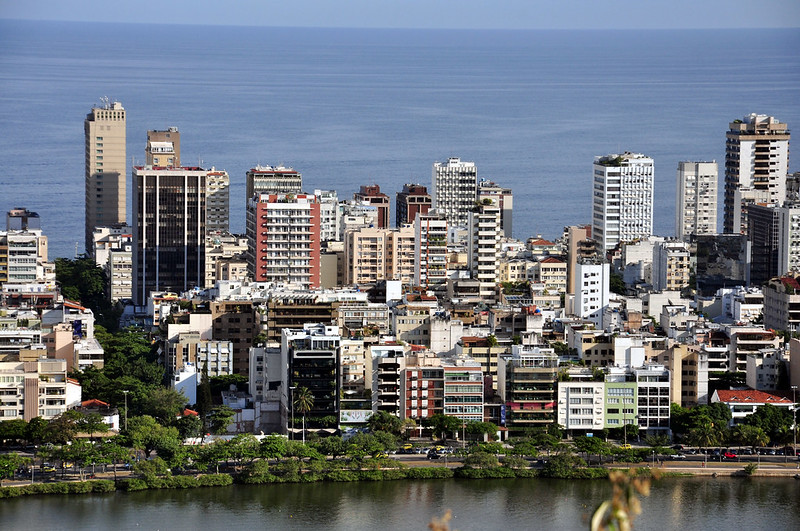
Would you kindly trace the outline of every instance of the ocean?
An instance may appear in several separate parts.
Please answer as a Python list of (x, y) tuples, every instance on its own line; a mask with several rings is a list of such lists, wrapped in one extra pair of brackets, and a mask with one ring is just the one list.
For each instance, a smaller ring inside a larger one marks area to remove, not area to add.
[[(82, 252), (84, 209), (83, 119), (103, 95), (122, 103), (126, 110), (128, 162), (143, 163), (147, 130), (177, 126), (181, 132), (182, 163), (228, 170), (231, 178), (231, 230), (244, 232), (245, 173), (256, 164), (289, 165), (303, 174), (305, 190), (333, 189), (347, 199), (362, 185), (376, 183), (393, 199), (404, 183), (417, 182), (431, 187), (431, 164), (454, 156), (476, 163), (479, 175), (514, 190), (514, 236), (521, 239), (540, 234), (552, 240), (569, 224), (589, 223), (593, 156), (626, 151), (641, 152), (655, 158), (655, 232), (663, 236), (674, 235), (675, 173), (680, 160), (718, 160), (722, 179), (727, 123), (752, 112), (773, 115), (791, 127), (800, 122), (800, 30), (736, 30), (514, 31), (314, 29), (0, 21), (0, 33), (0, 213), (18, 205), (39, 212), (53, 258)], [(797, 158), (789, 161), (792, 172), (800, 170)]]

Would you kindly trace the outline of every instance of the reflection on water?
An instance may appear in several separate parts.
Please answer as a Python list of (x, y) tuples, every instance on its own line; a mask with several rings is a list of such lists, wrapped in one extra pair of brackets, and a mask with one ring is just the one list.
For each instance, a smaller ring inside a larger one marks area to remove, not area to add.
[[(599, 502), (610, 495), (610, 485), (602, 481), (517, 480), (431, 480), (415, 481), (299, 484), (141, 492), (128, 494), (38, 497), (0, 501), (0, 523), (4, 529), (109, 529), (301, 529), (308, 528), (360, 530), (425, 529), (433, 516), (441, 516), (448, 508), (453, 512), (452, 528), (464, 531), (475, 529), (586, 529), (589, 515)], [(670, 478), (654, 483), (650, 497), (643, 499), (643, 514), (636, 519), (636, 529), (765, 529), (776, 530), (800, 528), (800, 481), (786, 479)]]

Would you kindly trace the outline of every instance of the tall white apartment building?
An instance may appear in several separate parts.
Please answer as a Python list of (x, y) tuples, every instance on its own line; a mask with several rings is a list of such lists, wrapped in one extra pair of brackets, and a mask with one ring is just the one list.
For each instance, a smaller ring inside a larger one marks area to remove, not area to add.
[(778, 274), (782, 275), (788, 272), (800, 273), (800, 203), (792, 202), (793, 203), (786, 202), (784, 206), (777, 209), (779, 230), (778, 239)]
[(477, 168), (474, 162), (463, 162), (457, 157), (450, 157), (446, 163), (440, 162), (434, 162), (432, 171), (433, 207), (439, 212), (445, 215), (449, 226), (454, 227), (467, 227), (469, 223), (469, 214), (475, 203), (477, 191)]
[(469, 215), (469, 260), (468, 264), (472, 274), (472, 278), (480, 282), (480, 296), (484, 299), (494, 299), (496, 286), (499, 281), (498, 270), (498, 265), (501, 254), (501, 247), (500, 243), (502, 235), (500, 207), (492, 198), (484, 198), (480, 204), (474, 206)]
[(653, 160), (642, 154), (627, 152), (621, 155), (613, 154), (595, 157), (593, 168), (593, 202), (592, 237), (604, 251), (612, 250), (618, 243), (651, 236), (653, 228), (653, 203), (654, 171)]
[(339, 214), (339, 205), (337, 192), (334, 190), (325, 190), (315, 189), (314, 194), (317, 198), (320, 205), (320, 238), (323, 242), (340, 240), (340, 226), (341, 218)]
[(108, 226), (126, 223), (126, 112), (121, 104), (104, 98), (100, 106), (93, 107), (84, 122), (85, 142), (85, 248), (87, 253), (94, 253), (93, 236), (94, 226)]
[(501, 227), (506, 238), (512, 238), (513, 195), (512, 190), (508, 188), (504, 188), (493, 182), (485, 179), (479, 179), (477, 191), (477, 201), (479, 202), (485, 198), (493, 199), (500, 208), (501, 220)]
[(610, 291), (610, 268), (608, 263), (599, 263), (592, 261), (584, 261), (577, 263), (575, 277), (575, 296), (573, 313), (581, 318), (591, 320), (597, 327), (601, 327), (604, 308), (609, 305)]
[(414, 268), (414, 285), (427, 288), (446, 284), (448, 276), (447, 271), (448, 256), (447, 251), (447, 237), (448, 231), (447, 222), (443, 215), (430, 211), (426, 213), (418, 213), (414, 221), (414, 255), (415, 259)]
[(687, 242), (692, 234), (717, 234), (717, 195), (718, 167), (716, 162), (695, 162), (683, 161), (678, 163), (676, 194), (676, 237)]
[(747, 234), (747, 205), (754, 203), (780, 205), (786, 198), (786, 179), (788, 171), (789, 146), (790, 134), (787, 124), (779, 122), (775, 117), (752, 113), (744, 118), (730, 123), (726, 138), (725, 180), (723, 229), (725, 233), (736, 233)]

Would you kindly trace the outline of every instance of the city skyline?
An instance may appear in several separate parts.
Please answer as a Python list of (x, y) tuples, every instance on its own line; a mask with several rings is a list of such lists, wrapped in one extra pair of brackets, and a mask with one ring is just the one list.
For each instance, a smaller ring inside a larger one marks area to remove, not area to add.
[(95, 0), (79, 0), (66, 3), (55, 0), (35, 0), (24, 3), (9, 3), (0, 6), (0, 18), (14, 19), (101, 22), (153, 23), (152, 12), (158, 12), (158, 24), (295, 27), (474, 29), (699, 29), (722, 28), (794, 28), (800, 26), (800, 4), (792, 0), (744, 0), (695, 2), (683, 0), (662, 4), (637, 2), (633, 0), (608, 0), (604, 2), (581, 0), (559, 3), (546, 2), (542, 0), (503, 0), (489, 4), (478, 0), (460, 1), (455, 9), (452, 3), (444, 1), (411, 0), (400, 2), (373, 2), (362, 0), (332, 3), (321, 0), (302, 0), (290, 3), (271, 1), (245, 0), (228, 5), (206, 0), (196, 1), (179, 0), (165, 4), (148, 0), (137, 2), (118, 2), (113, 10), (109, 10), (106, 3)]

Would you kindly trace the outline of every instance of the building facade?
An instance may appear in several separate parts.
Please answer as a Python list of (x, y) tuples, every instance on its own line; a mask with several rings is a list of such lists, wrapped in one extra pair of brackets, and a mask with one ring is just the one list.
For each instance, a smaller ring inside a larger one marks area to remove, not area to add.
[(753, 113), (730, 123), (726, 136), (725, 180), (724, 201), (724, 214), (723, 233), (747, 233), (748, 206), (753, 203), (781, 205), (786, 197), (786, 180), (788, 172), (788, 165), (790, 133), (787, 125), (770, 116)]
[(463, 162), (457, 157), (450, 157), (446, 163), (438, 162), (433, 163), (432, 181), (433, 195), (433, 207), (445, 216), (449, 226), (467, 228), (469, 223), (469, 214), (475, 202), (477, 195), (477, 168), (474, 162)]
[(409, 183), (404, 185), (402, 191), (396, 193), (396, 227), (401, 227), (405, 224), (412, 224), (415, 222), (417, 215), (427, 213), (430, 209), (432, 205), (432, 199), (425, 186), (418, 184)]
[(593, 168), (593, 192), (592, 237), (604, 251), (612, 250), (620, 243), (650, 236), (653, 230), (653, 206), (654, 172), (653, 159), (641, 154), (627, 152), (621, 155), (614, 154), (595, 157)]
[(302, 175), (298, 172), (289, 167), (279, 166), (259, 166), (249, 169), (246, 175), (246, 199), (248, 202), (257, 194), (265, 193), (268, 194), (298, 194), (302, 192)]
[(701, 234), (717, 234), (717, 195), (718, 169), (716, 161), (706, 162), (695, 162), (683, 161), (678, 163), (676, 194), (676, 237), (687, 242), (692, 235)]
[(247, 217), (248, 264), (251, 277), (257, 282), (266, 282), (296, 284), (306, 289), (320, 287), (320, 206), (313, 194), (260, 194), (248, 200)]
[(126, 175), (126, 111), (119, 102), (111, 102), (105, 97), (100, 106), (93, 107), (84, 122), (85, 142), (85, 250), (90, 254), (94, 251), (92, 234), (96, 226), (108, 226), (126, 223), (126, 206), (127, 198)]
[(133, 234), (134, 246), (134, 284), (133, 297), (137, 304), (145, 304), (150, 291), (172, 291), (181, 292), (205, 284), (205, 239), (209, 214), (205, 208), (210, 186), (216, 189), (214, 194), (227, 194), (227, 174), (223, 177), (216, 172), (197, 167), (158, 168), (140, 166), (133, 169), (133, 207), (135, 211)]

